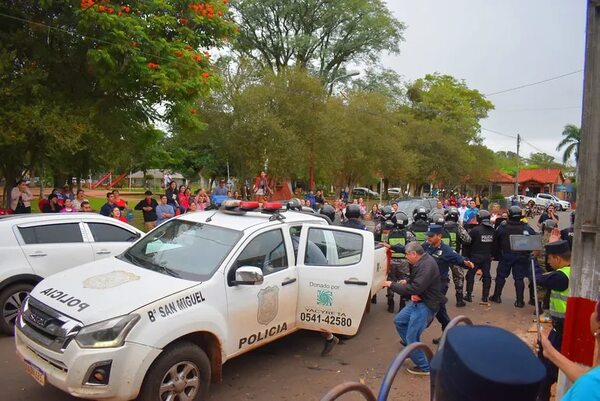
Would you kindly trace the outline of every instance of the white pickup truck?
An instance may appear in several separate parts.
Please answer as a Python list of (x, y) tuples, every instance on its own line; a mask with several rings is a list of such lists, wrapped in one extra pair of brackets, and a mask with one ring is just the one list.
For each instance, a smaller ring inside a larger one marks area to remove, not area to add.
[[(554, 195), (546, 193), (540, 193), (533, 197), (528, 197), (523, 195), (519, 195), (518, 198), (519, 203), (523, 205), (527, 205), (532, 200), (536, 205), (541, 206), (545, 208), (549, 205), (554, 205), (557, 211), (563, 211), (570, 210), (571, 206), (570, 202), (566, 201), (560, 199)], [(509, 203), (509, 205), (513, 197), (513, 196), (506, 198)]]
[(371, 232), (331, 226), (320, 216), (280, 210), (280, 205), (272, 203), (255, 210), (257, 202), (244, 203), (228, 206), (229, 210), (209, 211), (185, 214), (160, 225), (120, 255), (70, 269), (43, 280), (32, 291), (17, 319), (15, 338), (17, 351), (27, 371), (41, 384), (50, 384), (77, 397), (92, 399), (129, 400), (206, 399), (209, 383), (220, 381), (223, 362), (301, 329), (352, 335), (357, 332), (371, 294), (379, 290), (386, 276), (387, 258), (385, 248), (375, 244)]

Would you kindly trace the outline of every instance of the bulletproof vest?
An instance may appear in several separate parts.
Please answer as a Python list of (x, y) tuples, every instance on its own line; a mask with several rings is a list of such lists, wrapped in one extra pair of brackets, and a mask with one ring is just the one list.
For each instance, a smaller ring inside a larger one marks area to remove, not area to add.
[(458, 240), (457, 242), (458, 234), (458, 224), (453, 221), (449, 221), (444, 224), (444, 229), (448, 232), (450, 239), (450, 241), (448, 245), (453, 249), (458, 249)]
[(508, 221), (504, 226), (504, 231), (503, 235), (501, 239), (500, 246), (502, 252), (511, 252), (510, 239), (510, 235), (519, 235), (530, 234), (525, 228), (527, 224), (520, 222)]
[[(394, 229), (389, 232), (388, 239), (388, 243), (393, 246), (399, 244), (406, 245), (407, 241), (407, 229)], [(405, 258), (405, 254), (400, 252), (393, 252), (391, 256), (394, 258)]]
[(442, 232), (442, 242), (447, 245), (451, 247), (453, 247), (452, 243), (452, 239), (450, 233), (445, 229), (443, 229)]
[(473, 239), (478, 239), (471, 243), (471, 253), (474, 255), (483, 255), (487, 257), (492, 253), (494, 237), (495, 229), (491, 227), (484, 225), (480, 225), (473, 229), (471, 233)]
[(424, 242), (427, 238), (426, 233), (428, 230), (428, 223), (423, 221), (416, 221), (412, 223), (411, 230), (415, 235), (417, 241), (421, 243), (422, 242)]

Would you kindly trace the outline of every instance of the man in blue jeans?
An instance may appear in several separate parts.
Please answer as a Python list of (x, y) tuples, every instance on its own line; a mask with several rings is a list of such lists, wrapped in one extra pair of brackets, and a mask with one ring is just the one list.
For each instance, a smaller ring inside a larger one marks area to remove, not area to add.
[[(383, 286), (403, 296), (409, 296), (411, 300), (394, 318), (394, 323), (403, 343), (408, 344), (419, 342), (421, 334), (431, 322), (435, 314), (446, 300), (442, 292), (442, 284), (437, 263), (433, 257), (425, 252), (422, 246), (416, 242), (410, 242), (404, 247), (406, 259), (413, 267), (408, 279), (397, 282), (385, 281)], [(412, 353), (410, 357), (416, 366), (406, 369), (409, 373), (417, 375), (429, 375), (430, 366), (423, 352), (419, 350)]]

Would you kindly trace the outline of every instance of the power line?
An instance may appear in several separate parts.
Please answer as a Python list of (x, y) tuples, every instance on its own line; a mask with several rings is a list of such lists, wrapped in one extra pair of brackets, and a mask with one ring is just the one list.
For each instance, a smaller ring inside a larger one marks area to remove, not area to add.
[(518, 109), (505, 109), (507, 110), (499, 109), (495, 109), (491, 111), (493, 112), (524, 112), (545, 111), (555, 111), (564, 110), (577, 109), (581, 109), (582, 106), (567, 106), (565, 107), (558, 107), (540, 108)]
[(572, 75), (582, 72), (583, 72), (583, 69), (579, 69), (579, 70), (560, 75), (539, 81), (522, 85), (515, 87), (507, 89), (486, 94), (484, 96), (488, 97), (491, 96), (508, 92), (536, 85), (555, 80)]
[(493, 130), (483, 127), (481, 127), (482, 130), (502, 136), (513, 139), (517, 139), (517, 136), (515, 136), (507, 134), (497, 131)]
[(526, 144), (537, 151), (543, 153), (547, 153), (547, 152), (543, 150), (532, 144), (524, 139), (523, 140), (523, 136), (517, 135), (519, 136), (514, 136), (497, 131), (482, 127), (481, 128), (482, 130), (498, 135), (509, 138), (513, 139), (517, 139), (525, 144)]

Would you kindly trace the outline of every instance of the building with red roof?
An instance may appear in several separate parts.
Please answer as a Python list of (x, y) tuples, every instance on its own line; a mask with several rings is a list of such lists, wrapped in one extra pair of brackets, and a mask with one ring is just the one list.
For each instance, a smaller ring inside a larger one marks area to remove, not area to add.
[(499, 171), (495, 171), (490, 174), (488, 181), (490, 186), (489, 190), (492, 194), (496, 193), (500, 193), (505, 196), (509, 196), (514, 194), (515, 178), (509, 174)]
[(519, 193), (523, 195), (534, 196), (539, 193), (549, 193), (554, 194), (558, 192), (556, 187), (564, 185), (565, 179), (561, 170), (559, 169), (525, 169), (520, 171), (518, 176), (519, 186)]

